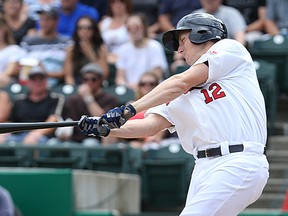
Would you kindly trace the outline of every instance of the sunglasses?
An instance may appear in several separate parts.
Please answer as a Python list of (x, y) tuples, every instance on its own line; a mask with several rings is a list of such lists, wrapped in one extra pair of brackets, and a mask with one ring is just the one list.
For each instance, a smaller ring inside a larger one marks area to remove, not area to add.
[(123, 3), (125, 1), (123, 0), (110, 0), (110, 3)]
[(158, 84), (155, 82), (140, 82), (139, 85), (141, 87), (147, 86), (152, 87), (154, 87)]
[(86, 82), (90, 81), (95, 82), (100, 79), (96, 77), (92, 77), (94, 78), (83, 78), (83, 81)]
[(42, 75), (31, 75), (33, 76), (29, 76), (29, 79), (33, 81), (42, 81), (46, 79), (46, 76)]
[(82, 26), (77, 26), (77, 29), (80, 30), (91, 30), (94, 28), (90, 25), (80, 25)]

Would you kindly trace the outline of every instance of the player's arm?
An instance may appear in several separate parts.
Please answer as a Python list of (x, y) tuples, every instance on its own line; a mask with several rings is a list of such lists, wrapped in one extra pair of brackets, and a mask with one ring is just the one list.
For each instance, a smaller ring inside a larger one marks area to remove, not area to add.
[(170, 127), (171, 125), (172, 124), (163, 117), (157, 114), (149, 114), (146, 118), (142, 119), (138, 119), (132, 120), (127, 121), (126, 124), (119, 128), (111, 130), (109, 136), (124, 138), (143, 138), (147, 137), (152, 136), (158, 133), (158, 132)]
[[(83, 133), (88, 135), (93, 134), (97, 136), (106, 136), (112, 131), (112, 135), (119, 136), (129, 135), (133, 137), (137, 137), (138, 133), (144, 133), (142, 127), (149, 130), (153, 130), (146, 126), (150, 124), (145, 125), (146, 121), (136, 125), (132, 128), (126, 128), (127, 131), (120, 130), (119, 134), (114, 134), (113, 130), (109, 131), (112, 129), (123, 127), (123, 126), (129, 118), (133, 116), (137, 113), (159, 105), (167, 103), (173, 100), (186, 92), (191, 88), (200, 85), (206, 81), (208, 77), (208, 66), (203, 63), (191, 67), (183, 73), (175, 75), (169, 78), (161, 83), (151, 91), (147, 94), (138, 100), (132, 103), (125, 106), (117, 107), (111, 110), (107, 113), (101, 116), (100, 118), (96, 117), (91, 117), (83, 116), (79, 121), (78, 125), (80, 129)], [(145, 136), (151, 136), (145, 130)]]
[(181, 74), (177, 74), (165, 80), (156, 87), (150, 92), (135, 102), (131, 103), (137, 112), (140, 112), (156, 106), (162, 104), (169, 102), (173, 100), (188, 91), (192, 87), (200, 85), (206, 81), (208, 77), (208, 67), (205, 63), (201, 63), (193, 66)]

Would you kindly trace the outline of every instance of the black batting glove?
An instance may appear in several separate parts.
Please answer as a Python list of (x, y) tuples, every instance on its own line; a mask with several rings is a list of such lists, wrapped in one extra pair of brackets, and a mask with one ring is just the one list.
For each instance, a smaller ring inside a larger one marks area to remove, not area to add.
[(86, 135), (91, 136), (105, 137), (109, 135), (110, 131), (109, 127), (106, 125), (100, 125), (99, 122), (100, 117), (90, 117), (83, 115), (79, 121), (78, 123), (78, 127), (81, 131), (82, 133)]
[(127, 120), (132, 117), (136, 114), (136, 111), (134, 107), (130, 104), (126, 105), (122, 105), (121, 107), (117, 107), (109, 111), (105, 114), (102, 115), (100, 119), (100, 124), (102, 124), (106, 125), (111, 129), (115, 128), (119, 128), (126, 123)]

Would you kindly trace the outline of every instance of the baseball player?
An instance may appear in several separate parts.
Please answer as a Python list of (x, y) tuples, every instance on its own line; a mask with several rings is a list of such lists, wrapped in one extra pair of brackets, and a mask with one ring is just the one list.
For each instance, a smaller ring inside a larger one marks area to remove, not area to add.
[[(178, 23), (176, 29), (164, 33), (162, 40), (165, 47), (180, 53), (191, 67), (182, 73), (172, 76), (161, 83), (149, 93), (133, 103), (113, 109), (100, 117), (91, 117), (83, 116), (79, 122), (79, 126), (83, 133), (88, 135), (125, 137), (126, 138), (151, 136), (161, 130), (177, 131), (179, 138), (184, 149), (195, 157), (195, 164), (185, 206), (180, 215), (185, 216), (225, 216), (235, 216), (258, 199), (261, 194), (269, 176), (267, 159), (265, 155), (265, 147), (267, 132), (265, 106), (263, 96), (260, 90), (252, 59), (245, 47), (235, 40), (227, 39), (227, 31), (224, 23), (212, 15), (204, 13), (194, 13), (185, 16)], [(133, 115), (148, 108), (145, 119), (126, 121)]]

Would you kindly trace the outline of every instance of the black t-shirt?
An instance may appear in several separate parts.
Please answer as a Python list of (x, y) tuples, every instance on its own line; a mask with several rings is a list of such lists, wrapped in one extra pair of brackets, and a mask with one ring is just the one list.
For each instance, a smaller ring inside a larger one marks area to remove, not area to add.
[(49, 116), (53, 114), (58, 114), (60, 115), (62, 111), (64, 103), (64, 96), (61, 95), (56, 93), (49, 93), (48, 97), (38, 102), (34, 102), (29, 99), (27, 95), (19, 95), (17, 99), (16, 97), (15, 99), (10, 116), (9, 120), (12, 122), (39, 122), (46, 121)]
[(13, 30), (13, 36), (16, 43), (17, 44), (19, 45), (24, 36), (27, 35), (28, 31), (31, 29), (36, 28), (36, 24), (35, 20), (31, 19), (33, 18), (28, 17), (27, 19), (19, 29), (15, 30)]

